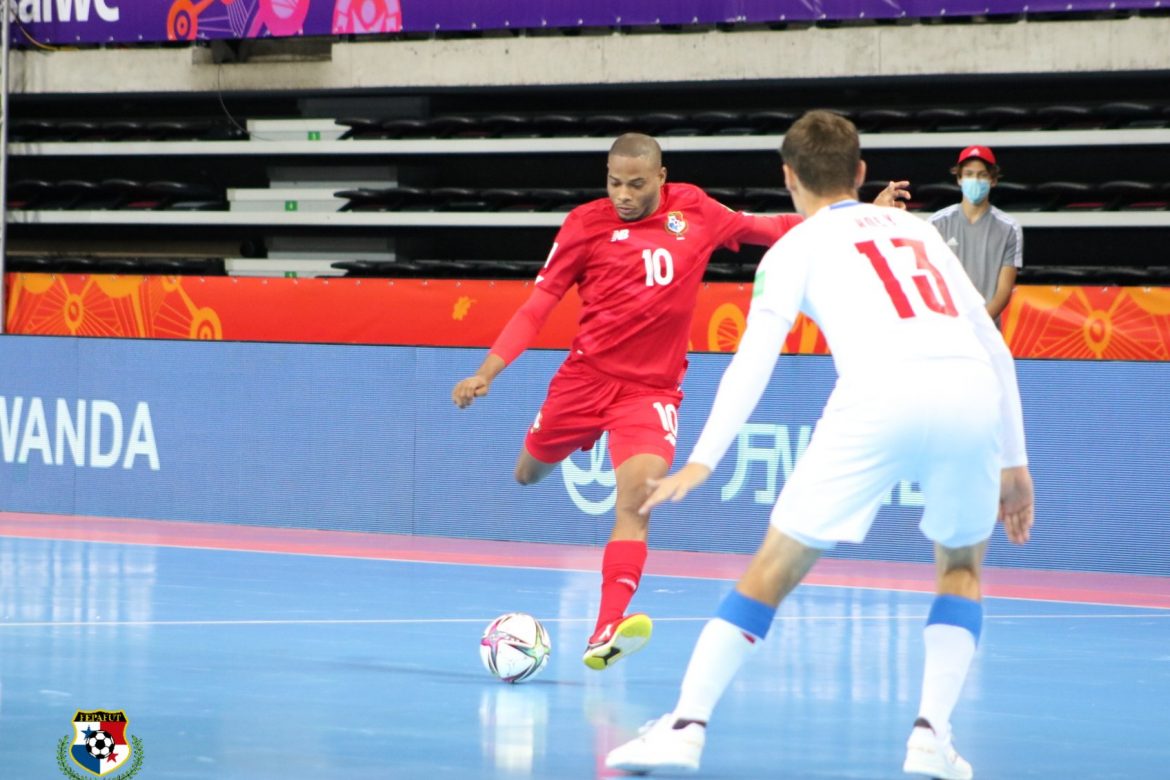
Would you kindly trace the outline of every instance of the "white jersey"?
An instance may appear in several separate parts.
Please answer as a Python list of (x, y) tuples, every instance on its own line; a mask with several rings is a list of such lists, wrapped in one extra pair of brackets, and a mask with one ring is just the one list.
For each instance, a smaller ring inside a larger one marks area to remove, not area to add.
[(934, 373), (938, 361), (974, 361), (993, 368), (998, 381), (1003, 466), (1026, 464), (1022, 415), (1012, 356), (986, 311), (984, 303), (955, 256), (932, 225), (903, 211), (845, 200), (822, 209), (791, 230), (765, 254), (757, 273), (747, 328), (734, 358), (724, 374), (711, 413), (690, 460), (714, 469), (757, 404), (769, 380), (784, 339), (801, 311), (813, 319), (824, 332), (839, 374), (835, 396), (861, 398), (875, 389), (914, 382), (923, 371)]
[(890, 374), (892, 364), (935, 358), (969, 358), (989, 363), (987, 351), (977, 338), (970, 315), (985, 304), (956, 257), (933, 227), (905, 211), (846, 201), (817, 212), (771, 248), (759, 266), (753, 293), (752, 314), (769, 311), (791, 326), (800, 311), (815, 320), (829, 344), (842, 384), (876, 381)]

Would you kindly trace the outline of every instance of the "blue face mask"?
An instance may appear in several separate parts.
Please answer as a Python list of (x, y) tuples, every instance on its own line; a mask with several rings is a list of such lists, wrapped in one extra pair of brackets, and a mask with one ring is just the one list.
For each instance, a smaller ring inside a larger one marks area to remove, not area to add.
[(968, 201), (975, 205), (981, 204), (988, 196), (990, 189), (990, 182), (986, 180), (971, 178), (964, 178), (960, 180), (960, 184), (963, 195)]

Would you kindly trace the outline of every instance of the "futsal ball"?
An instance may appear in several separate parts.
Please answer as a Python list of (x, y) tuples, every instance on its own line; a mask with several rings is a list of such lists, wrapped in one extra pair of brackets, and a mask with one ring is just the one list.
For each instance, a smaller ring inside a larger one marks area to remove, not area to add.
[(490, 622), (483, 634), (480, 646), (480, 653), (483, 664), (498, 679), (510, 683), (518, 683), (536, 676), (547, 664), (551, 653), (551, 644), (548, 632), (536, 618), (526, 613), (507, 613)]
[(98, 730), (85, 740), (86, 751), (94, 758), (103, 759), (108, 757), (114, 749), (115, 745), (114, 739), (111, 735), (104, 731)]

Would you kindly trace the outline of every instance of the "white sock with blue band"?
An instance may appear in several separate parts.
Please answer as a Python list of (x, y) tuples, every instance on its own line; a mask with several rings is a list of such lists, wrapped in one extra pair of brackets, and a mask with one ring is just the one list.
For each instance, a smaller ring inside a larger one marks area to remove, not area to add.
[(925, 660), (919, 717), (928, 721), (936, 734), (945, 739), (950, 735), (950, 717), (956, 705), (976, 650), (982, 627), (983, 609), (981, 602), (952, 595), (938, 595), (932, 605), (924, 632)]
[(674, 711), (677, 721), (707, 723), (715, 705), (741, 666), (763, 641), (773, 621), (776, 608), (745, 596), (734, 589), (720, 605), (717, 616), (706, 624), (697, 642), (681, 686), (680, 697)]

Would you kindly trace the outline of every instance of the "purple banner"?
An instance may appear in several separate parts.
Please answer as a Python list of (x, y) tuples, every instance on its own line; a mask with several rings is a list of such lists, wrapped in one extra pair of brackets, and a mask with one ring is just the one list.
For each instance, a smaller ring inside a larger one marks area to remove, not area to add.
[(580, 0), (571, 4), (560, 0), (9, 0), (15, 12), (13, 44), (134, 43), (270, 37), (354, 35), (400, 32), (425, 32), (731, 23), (898, 18), (956, 17), (987, 14), (1070, 13), (1098, 10), (1159, 8), (1160, 0), (861, 0)]

